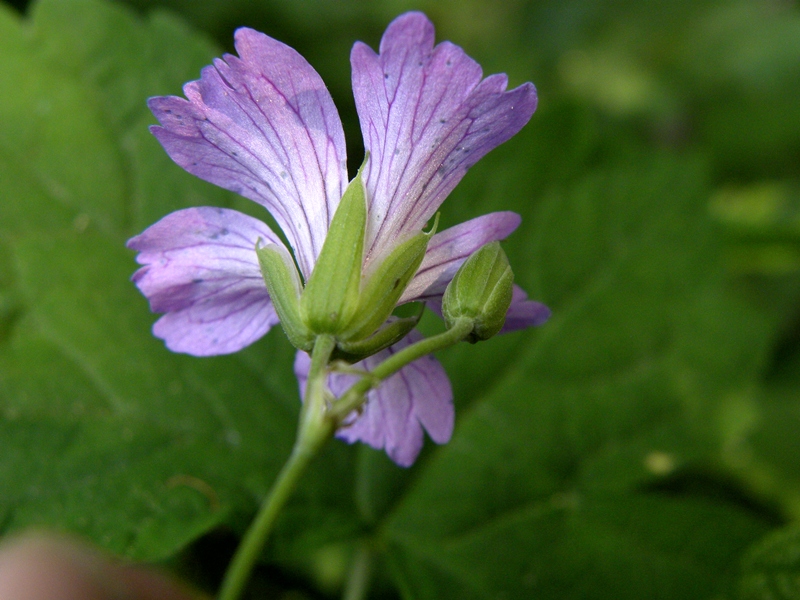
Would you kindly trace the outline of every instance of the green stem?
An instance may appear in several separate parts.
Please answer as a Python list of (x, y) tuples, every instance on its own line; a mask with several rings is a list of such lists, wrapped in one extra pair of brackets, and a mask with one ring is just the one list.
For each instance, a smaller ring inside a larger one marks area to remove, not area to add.
[(445, 332), (419, 341), (395, 353), (378, 365), (370, 372), (370, 376), (362, 379), (355, 383), (331, 408), (329, 414), (336, 419), (342, 419), (363, 404), (365, 394), (379, 382), (384, 380), (415, 360), (422, 357), (453, 345), (463, 340), (472, 332), (475, 323), (470, 319), (459, 319)]
[(334, 434), (336, 421), (325, 416), (325, 387), (326, 367), (336, 343), (331, 336), (319, 336), (315, 342), (306, 390), (304, 405), (301, 414), (297, 440), (290, 456), (277, 478), (236, 552), (226, 573), (218, 598), (222, 600), (238, 600), (242, 593), (279, 513), (293, 492), (299, 479), (320, 448)]
[(297, 445), (302, 443), (303, 439), (313, 434), (323, 421), (327, 421), (325, 392), (326, 388), (327, 367), (336, 344), (335, 338), (330, 335), (321, 335), (316, 338), (311, 357), (311, 364), (309, 370), (304, 401), (299, 420)]
[(347, 581), (343, 596), (343, 600), (364, 600), (368, 591), (370, 577), (372, 568), (373, 552), (369, 541), (364, 541), (360, 545), (355, 554), (352, 567)]
[[(326, 394), (327, 367), (336, 344), (332, 335), (321, 335), (316, 338), (312, 353), (304, 403), (301, 412), (297, 439), (290, 457), (283, 468), (236, 552), (226, 573), (218, 600), (238, 600), (241, 595), (279, 513), (293, 492), (299, 479), (322, 445), (333, 436), (337, 425), (349, 414), (363, 404), (365, 394), (376, 385), (418, 358), (453, 345), (465, 339), (473, 330), (473, 320), (461, 319), (445, 332), (415, 343), (392, 355), (373, 369), (369, 375), (356, 383), (328, 409)], [(344, 600), (359, 600), (366, 595), (371, 555), (366, 547), (357, 554)]]

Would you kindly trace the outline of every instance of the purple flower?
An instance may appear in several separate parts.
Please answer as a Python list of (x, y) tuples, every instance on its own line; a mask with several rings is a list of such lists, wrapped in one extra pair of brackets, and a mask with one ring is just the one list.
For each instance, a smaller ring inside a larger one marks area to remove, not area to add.
[[(190, 173), (260, 203), (271, 213), (287, 238), (304, 280), (309, 278), (324, 241), (332, 218), (348, 182), (344, 136), (339, 116), (324, 83), (314, 69), (293, 49), (255, 30), (240, 28), (234, 36), (238, 56), (226, 55), (201, 71), (201, 79), (184, 85), (186, 99), (174, 96), (150, 98), (149, 105), (161, 125), (150, 128), (172, 159)], [(383, 36), (378, 54), (361, 42), (351, 52), (353, 88), (366, 150), (371, 154), (363, 172), (368, 208), (363, 275), (365, 280), (394, 248), (420, 232), (467, 170), (485, 154), (517, 133), (533, 115), (538, 97), (530, 82), (506, 92), (507, 76), (499, 74), (482, 79), (481, 67), (449, 41), (434, 46), (434, 27), (422, 13), (406, 13), (391, 23)], [(279, 321), (260, 272), (255, 246), (259, 240), (282, 246), (280, 238), (263, 222), (232, 210), (204, 207), (173, 212), (128, 242), (142, 266), (132, 278), (156, 312), (166, 313), (154, 324), (154, 332), (173, 351), (206, 356), (235, 352), (258, 339)], [(435, 359), (427, 357), (410, 364), (371, 393), (362, 414), (339, 432), (340, 437), (385, 449), (398, 464), (411, 464), (421, 448), (423, 426), (439, 444), (450, 438), (453, 420), (452, 395), (448, 378)], [(499, 212), (479, 217), (433, 235), (419, 270), (401, 297), (400, 303), (422, 300), (435, 307), (459, 266), (481, 245), (507, 237), (520, 223), (518, 214)], [(516, 288), (506, 328), (517, 329), (541, 323), (550, 313)], [(332, 375), (330, 389), (338, 392), (348, 376)], [(307, 355), (300, 353), (295, 367), (302, 382)], [(396, 346), (363, 361), (367, 370)]]

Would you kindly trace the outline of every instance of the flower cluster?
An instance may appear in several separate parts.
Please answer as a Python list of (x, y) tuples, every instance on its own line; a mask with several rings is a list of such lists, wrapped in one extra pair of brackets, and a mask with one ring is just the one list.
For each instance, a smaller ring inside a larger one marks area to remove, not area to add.
[[(226, 55), (203, 70), (200, 79), (184, 85), (184, 97), (151, 97), (149, 106), (161, 124), (150, 129), (174, 161), (190, 173), (261, 204), (271, 213), (291, 247), (292, 255), (266, 223), (229, 209), (202, 207), (173, 212), (128, 242), (142, 266), (132, 278), (156, 312), (164, 313), (152, 329), (173, 351), (205, 356), (235, 352), (257, 340), (280, 321), (258, 260), (257, 247), (273, 245), (293, 258), (303, 282), (309, 282), (348, 182), (344, 134), (337, 110), (321, 78), (295, 50), (257, 31), (241, 28), (235, 34), (237, 56)], [(361, 42), (351, 52), (353, 90), (368, 158), (361, 172), (366, 209), (360, 286), (366, 286), (396, 249), (420, 233), (461, 178), (482, 156), (517, 133), (533, 115), (538, 97), (530, 82), (507, 92), (507, 77), (501, 73), (484, 78), (480, 67), (457, 46), (447, 42), (434, 45), (434, 26), (420, 13), (406, 13), (391, 23), (383, 36), (378, 54)], [(454, 418), (450, 383), (440, 364), (428, 355), (409, 364), (370, 392), (362, 412), (353, 415), (336, 435), (350, 442), (358, 440), (383, 449), (401, 466), (413, 463), (423, 444), (423, 426), (436, 443), (445, 443), (451, 436)], [(396, 303), (422, 301), (438, 311), (448, 283), (468, 257), (487, 243), (504, 239), (519, 225), (520, 217), (507, 211), (481, 216), (431, 236), (419, 266)], [(550, 312), (515, 286), (504, 330), (541, 324)], [(416, 331), (355, 366), (367, 369), (421, 336)], [(309, 356), (300, 349), (294, 366), (302, 388), (309, 366)], [(344, 390), (351, 375), (333, 373), (328, 384), (334, 395)]]

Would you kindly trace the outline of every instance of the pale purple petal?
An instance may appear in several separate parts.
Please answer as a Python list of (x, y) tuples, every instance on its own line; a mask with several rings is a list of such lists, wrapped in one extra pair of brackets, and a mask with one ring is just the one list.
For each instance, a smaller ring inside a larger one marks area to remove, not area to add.
[(227, 55), (202, 71), (201, 79), (186, 84), (184, 91), (188, 100), (174, 96), (150, 98), (149, 106), (162, 125), (150, 128), (175, 162), (197, 176), (262, 204), (272, 213), (294, 249), (302, 272), (308, 276), (324, 240), (328, 226), (347, 182), (345, 141), (340, 119), (329, 93), (318, 74), (295, 50), (263, 34), (250, 29), (242, 28), (236, 31), (235, 44), (239, 57)]
[(282, 244), (279, 238), (262, 222), (233, 210), (207, 207), (180, 210), (168, 215), (128, 242), (128, 247), (138, 251), (137, 261), (143, 265), (133, 276), (133, 281), (149, 301), (152, 311), (167, 313), (154, 324), (153, 333), (163, 339), (170, 350), (200, 356), (225, 354), (237, 351), (263, 336), (278, 320), (261, 273), (255, 249), (259, 238), (266, 242)]
[(503, 240), (517, 228), (521, 221), (520, 216), (512, 212), (496, 212), (479, 217), (447, 229), (434, 235), (429, 242), (426, 254), (416, 274), (400, 299), (399, 304), (425, 299), (434, 296), (441, 296), (457, 271), (470, 255), (489, 242)]
[(551, 317), (551, 310), (544, 304), (534, 301), (528, 300), (528, 295), (523, 289), (516, 285), (514, 286), (511, 305), (506, 315), (506, 321), (500, 333), (504, 333), (535, 326), (539, 326), (545, 323)]
[[(351, 443), (359, 441), (378, 449), (384, 449), (392, 460), (401, 466), (410, 466), (416, 459), (423, 445), (423, 427), (434, 442), (441, 444), (447, 442), (452, 435), (454, 424), (453, 394), (450, 382), (441, 364), (431, 356), (426, 356), (411, 363), (383, 382), (378, 389), (369, 392), (367, 401), (360, 414), (354, 413), (337, 433), (337, 437)], [(412, 331), (408, 336), (394, 346), (355, 364), (354, 368), (370, 370), (395, 352), (423, 338), (418, 332)], [(337, 396), (343, 394), (357, 379), (356, 375), (334, 374), (329, 377), (328, 384), (332, 392)], [(310, 361), (306, 353), (298, 352), (295, 364), (295, 370), (303, 397)]]
[(366, 242), (369, 255), (379, 255), (391, 250), (400, 240), (421, 230), (468, 169), (490, 150), (512, 137), (527, 123), (536, 108), (537, 98), (534, 86), (528, 83), (506, 93), (507, 77), (499, 73), (483, 80), (481, 67), (458, 47), (446, 41), (434, 47), (434, 27), (423, 14), (411, 12), (399, 17), (389, 25), (381, 41), (379, 55), (363, 43), (356, 43), (351, 54), (353, 88), (365, 145), (371, 156), (364, 171), (370, 211)]

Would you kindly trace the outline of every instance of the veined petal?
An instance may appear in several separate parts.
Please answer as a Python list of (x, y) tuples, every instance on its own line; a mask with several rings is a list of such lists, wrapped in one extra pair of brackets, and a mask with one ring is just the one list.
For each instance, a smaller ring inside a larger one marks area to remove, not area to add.
[[(384, 448), (390, 458), (399, 465), (406, 467), (414, 463), (423, 445), (423, 427), (435, 443), (442, 444), (450, 440), (454, 426), (454, 414), (452, 386), (441, 364), (431, 356), (425, 356), (413, 362), (382, 382), (378, 388), (368, 393), (367, 400), (360, 414), (354, 413), (348, 418), (348, 422), (338, 430), (336, 436), (350, 443), (360, 441), (380, 450)], [(370, 370), (395, 352), (423, 338), (418, 332), (412, 331), (408, 336), (393, 346), (355, 364), (353, 368)], [(327, 382), (334, 395), (340, 396), (357, 380), (356, 376), (344, 374), (331, 374)], [(301, 397), (304, 393), (310, 361), (306, 353), (298, 352), (295, 363), (295, 371), (300, 385)]]
[(507, 313), (505, 323), (500, 333), (504, 333), (544, 324), (551, 317), (551, 310), (544, 304), (534, 301), (528, 300), (528, 295), (523, 289), (516, 285), (514, 286), (511, 305)]
[(240, 28), (235, 35), (235, 46), (239, 56), (227, 55), (202, 71), (200, 80), (188, 83), (183, 89), (188, 100), (174, 96), (150, 98), (149, 106), (162, 125), (150, 128), (173, 160), (192, 174), (258, 202), (270, 211), (294, 248), (301, 271), (307, 277), (322, 246), (328, 226), (347, 183), (345, 141), (341, 121), (328, 91), (318, 74), (294, 49), (252, 29)]
[(168, 215), (128, 242), (128, 247), (138, 251), (137, 261), (143, 265), (133, 276), (133, 281), (150, 302), (151, 311), (167, 313), (154, 324), (153, 333), (164, 340), (169, 350), (200, 356), (225, 354), (237, 351), (263, 336), (278, 320), (261, 273), (255, 249), (258, 239), (278, 244), (283, 244), (266, 224), (236, 211), (221, 208), (202, 207), (181, 210)]
[(506, 92), (507, 78), (501, 74), (482, 79), (481, 67), (459, 47), (446, 41), (434, 46), (434, 27), (423, 14), (411, 12), (399, 17), (390, 24), (381, 41), (379, 55), (363, 43), (356, 43), (351, 54), (353, 88), (366, 150), (371, 154), (365, 170), (370, 216), (366, 238), (368, 255), (383, 253), (400, 239), (421, 229), (470, 167), (489, 151), (514, 135), (526, 124), (536, 108), (537, 98), (534, 86), (528, 83)]
[(447, 229), (434, 235), (428, 245), (426, 254), (415, 276), (401, 297), (399, 303), (410, 302), (436, 296), (441, 296), (459, 268), (470, 255), (489, 242), (503, 240), (519, 226), (522, 217), (512, 212), (497, 212), (481, 216)]

